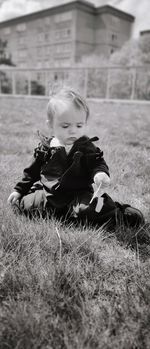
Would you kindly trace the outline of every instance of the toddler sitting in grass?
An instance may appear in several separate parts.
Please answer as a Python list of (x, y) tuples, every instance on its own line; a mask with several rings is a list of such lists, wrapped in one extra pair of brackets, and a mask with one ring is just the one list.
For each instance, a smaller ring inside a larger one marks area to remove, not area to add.
[[(14, 190), (8, 198), (8, 202), (14, 206), (18, 206), (21, 212), (27, 215), (32, 216), (38, 213), (44, 217), (46, 215), (56, 214), (56, 216), (62, 216), (72, 218), (76, 221), (80, 221), (92, 223), (100, 225), (104, 223), (112, 221), (116, 224), (118, 217), (125, 217), (121, 213), (120, 207), (105, 193), (99, 198), (99, 212), (96, 211), (97, 200), (94, 196), (93, 183), (98, 193), (99, 188), (103, 188), (108, 186), (110, 182), (109, 170), (103, 156), (103, 152), (93, 143), (99, 139), (96, 137), (90, 138), (86, 135), (87, 131), (87, 124), (89, 116), (89, 109), (85, 99), (73, 90), (63, 88), (63, 89), (51, 96), (47, 106), (48, 124), (49, 130), (53, 132), (53, 136), (49, 138), (41, 136), (41, 141), (35, 150), (31, 164), (25, 169), (22, 180), (16, 184)], [(129, 205), (124, 205), (129, 208), (126, 211), (126, 219), (128, 223), (134, 221), (134, 224), (141, 223), (142, 215), (138, 210), (129, 207)]]

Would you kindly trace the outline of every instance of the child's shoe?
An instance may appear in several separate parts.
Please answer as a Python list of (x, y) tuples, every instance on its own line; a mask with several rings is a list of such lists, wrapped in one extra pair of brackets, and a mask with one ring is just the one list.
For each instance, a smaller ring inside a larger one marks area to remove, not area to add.
[(131, 206), (127, 204), (121, 204), (117, 202), (115, 202), (118, 211), (117, 215), (118, 223), (129, 227), (134, 228), (141, 226), (145, 224), (145, 220), (143, 215), (141, 211), (138, 209)]
[(81, 221), (85, 221), (93, 224), (100, 225), (98, 226), (105, 224), (110, 226), (108, 227), (114, 228), (119, 225), (122, 225), (134, 228), (144, 225), (145, 222), (144, 217), (141, 211), (127, 204), (121, 204), (117, 202), (114, 202), (110, 196), (108, 194), (104, 193), (101, 197), (104, 199), (102, 208), (100, 212), (96, 212), (96, 208), (98, 200), (98, 198), (94, 198), (94, 199), (90, 205), (86, 206), (84, 210), (79, 210), (78, 216)]
[(116, 206), (114, 201), (110, 198), (108, 194), (104, 194), (101, 196), (103, 199), (103, 205), (101, 210), (99, 211), (101, 212), (96, 212), (96, 207), (98, 202), (98, 198), (97, 197), (93, 199), (93, 200), (85, 209), (79, 210), (78, 217), (82, 222), (86, 222), (85, 221), (93, 225), (98, 225), (100, 226), (104, 224), (110, 225), (111, 224), (115, 225), (116, 210)]

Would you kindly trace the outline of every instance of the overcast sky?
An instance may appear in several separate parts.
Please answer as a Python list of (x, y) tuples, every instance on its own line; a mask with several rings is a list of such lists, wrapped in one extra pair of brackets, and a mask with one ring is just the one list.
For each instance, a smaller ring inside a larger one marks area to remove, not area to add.
[[(136, 36), (139, 30), (150, 29), (150, 0), (107, 0), (91, 0), (89, 1), (98, 6), (106, 4), (109, 4), (120, 9), (136, 16), (136, 20), (134, 28), (133, 35)], [(36, 11), (53, 6), (54, 6), (71, 1), (72, 0), (0, 0), (0, 21), (4, 21), (4, 20), (22, 15), (32, 12)]]

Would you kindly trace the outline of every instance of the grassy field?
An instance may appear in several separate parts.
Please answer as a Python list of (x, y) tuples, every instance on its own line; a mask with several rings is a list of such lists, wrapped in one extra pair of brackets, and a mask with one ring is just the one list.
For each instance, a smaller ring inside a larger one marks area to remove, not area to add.
[[(1, 181), (0, 217), (1, 221), (0, 250), (0, 349), (124, 349), (150, 349), (150, 246), (138, 242), (138, 234), (135, 248), (128, 247), (128, 239), (120, 238), (133, 232), (119, 230), (120, 241), (110, 232), (102, 229), (74, 228), (54, 219), (42, 221), (42, 219), (31, 221), (23, 217), (16, 217), (7, 203), (7, 198), (16, 183), (21, 176), (23, 168), (28, 164), (32, 155), (32, 150), (39, 140), (36, 134), (37, 128), (47, 134), (45, 121), (46, 117), (46, 100), (0, 98), (0, 115), (1, 135), (0, 139)], [(150, 221), (150, 147), (149, 139), (150, 131), (150, 104), (104, 103), (89, 101), (91, 116), (89, 131), (91, 136), (99, 135), (100, 140), (98, 145), (102, 148), (111, 173), (111, 185), (108, 193), (116, 200), (131, 204), (142, 210), (147, 223)], [(145, 226), (145, 233), (149, 233), (149, 228)]]

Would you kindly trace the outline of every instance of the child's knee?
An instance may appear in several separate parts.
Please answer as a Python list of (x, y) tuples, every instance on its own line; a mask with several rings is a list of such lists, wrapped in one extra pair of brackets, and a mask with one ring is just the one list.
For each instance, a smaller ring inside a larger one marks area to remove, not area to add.
[(42, 190), (38, 191), (36, 191), (33, 193), (28, 194), (24, 196), (21, 200), (20, 205), (20, 209), (23, 211), (28, 212), (38, 209), (36, 210), (40, 210), (39, 211), (44, 209), (46, 203), (46, 199), (44, 194)]
[(32, 207), (33, 209), (34, 205), (34, 194), (32, 193), (33, 194), (28, 194), (23, 197), (20, 202), (20, 207), (22, 211), (30, 211)]

